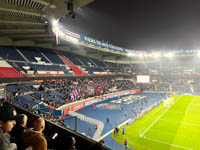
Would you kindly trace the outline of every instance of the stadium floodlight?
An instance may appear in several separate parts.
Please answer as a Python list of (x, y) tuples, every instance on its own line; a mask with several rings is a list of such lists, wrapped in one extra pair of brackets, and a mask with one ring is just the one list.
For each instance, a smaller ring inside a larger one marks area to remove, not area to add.
[(57, 18), (57, 20), (55, 19), (52, 20), (52, 25), (55, 26), (57, 26), (59, 21)]
[(150, 53), (148, 53), (144, 56), (149, 57), (151, 57), (154, 56)]
[(62, 31), (58, 30), (58, 34), (62, 37), (66, 36), (65, 35)]
[(144, 55), (140, 53), (140, 54), (137, 55), (142, 58), (143, 56), (144, 58)]
[(134, 53), (127, 53), (127, 56), (133, 57), (137, 55)]
[(154, 56), (152, 57), (157, 58), (161, 56), (161, 54), (157, 52), (152, 55)]
[(200, 55), (200, 51), (199, 50), (197, 54), (198, 54), (199, 57)]
[(170, 58), (174, 56), (174, 53), (170, 52), (171, 53), (167, 53), (163, 55), (165, 57), (169, 57)]

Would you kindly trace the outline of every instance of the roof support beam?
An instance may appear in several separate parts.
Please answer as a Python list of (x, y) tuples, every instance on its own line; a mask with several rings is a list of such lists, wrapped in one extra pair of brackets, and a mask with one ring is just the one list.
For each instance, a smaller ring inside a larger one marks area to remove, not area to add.
[(31, 0), (38, 3), (39, 3), (43, 5), (48, 6), (51, 8), (55, 8), (57, 7), (53, 4), (52, 3), (53, 0)]
[(13, 45), (18, 46), (35, 46), (35, 42), (31, 40), (21, 40), (13, 42)]
[(0, 29), (0, 33), (7, 32), (32, 32), (30, 33), (35, 32), (43, 32), (46, 30), (42, 29)]
[(10, 17), (6, 16), (0, 16), (0, 23), (11, 24), (18, 24), (33, 25), (43, 25), (41, 21), (34, 19), (26, 19), (21, 17), (17, 17), (9, 16)]
[(6, 3), (0, 2), (0, 10), (7, 11), (15, 13), (21, 13), (23, 14), (37, 16), (46, 17), (46, 15), (42, 15), (42, 14), (39, 10), (35, 9), (22, 6), (14, 4), (8, 3)]
[(1, 46), (12, 45), (13, 41), (11, 38), (5, 36), (1, 36), (0, 39), (0, 44)]
[(22, 38), (25, 37), (44, 37), (48, 36), (46, 37), (50, 36), (54, 37), (54, 35), (50, 35), (46, 32), (48, 31), (43, 31), (45, 32), (33, 33), (29, 34), (31, 33), (2, 33), (1, 36), (17, 37), (21, 38), (22, 36)]
[(118, 56), (117, 55), (115, 59), (118, 60), (126, 57), (127, 56), (119, 55)]
[(50, 39), (54, 39), (55, 41), (55, 37), (51, 36), (33, 36), (29, 35), (31, 36), (25, 35), (27, 36), (8, 36), (16, 40), (22, 40), (26, 39), (27, 40), (31, 39), (32, 40), (37, 40)]

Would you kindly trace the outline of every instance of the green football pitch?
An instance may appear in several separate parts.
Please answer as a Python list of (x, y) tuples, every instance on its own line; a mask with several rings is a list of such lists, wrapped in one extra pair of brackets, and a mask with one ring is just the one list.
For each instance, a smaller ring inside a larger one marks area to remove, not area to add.
[(186, 96), (174, 95), (174, 103), (171, 107), (167, 107), (162, 103), (158, 106), (130, 125), (125, 127), (125, 135), (121, 135), (121, 133), (113, 138), (119, 143), (123, 144), (125, 138), (128, 137), (128, 146), (135, 150), (200, 150), (200, 96)]

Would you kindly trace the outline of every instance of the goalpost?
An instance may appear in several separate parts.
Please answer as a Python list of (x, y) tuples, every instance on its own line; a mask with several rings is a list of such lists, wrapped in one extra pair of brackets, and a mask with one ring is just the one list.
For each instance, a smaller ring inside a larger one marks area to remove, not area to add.
[(171, 107), (174, 103), (174, 99), (175, 98), (171, 97), (165, 100), (163, 100), (165, 108), (166, 107)]

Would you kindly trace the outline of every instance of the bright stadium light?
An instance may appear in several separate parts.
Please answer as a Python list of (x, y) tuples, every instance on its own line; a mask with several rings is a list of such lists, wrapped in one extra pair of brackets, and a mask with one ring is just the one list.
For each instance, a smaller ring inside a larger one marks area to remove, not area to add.
[(57, 26), (59, 21), (57, 18), (57, 20), (55, 19), (52, 20), (52, 25), (55, 26)]
[(198, 51), (198, 56), (200, 56), (200, 51)]
[(133, 57), (137, 55), (134, 53), (127, 53), (127, 56)]
[(161, 56), (161, 54), (159, 53), (154, 53), (153, 56), (155, 58), (157, 58)]
[(146, 57), (150, 57), (154, 56), (150, 53), (146, 54)]
[(139, 57), (144, 57), (144, 55), (142, 54), (138, 54)]
[(163, 55), (165, 57), (169, 57), (170, 58), (174, 56), (174, 53), (170, 52), (171, 53), (167, 53)]

